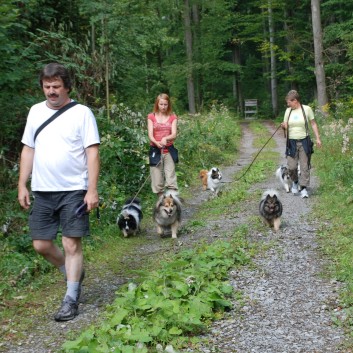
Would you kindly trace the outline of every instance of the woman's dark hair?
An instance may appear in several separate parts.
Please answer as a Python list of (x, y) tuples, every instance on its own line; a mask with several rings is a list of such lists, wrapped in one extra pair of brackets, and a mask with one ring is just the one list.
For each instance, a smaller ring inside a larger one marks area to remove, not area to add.
[(61, 78), (64, 84), (64, 87), (70, 91), (72, 86), (71, 79), (68, 70), (62, 65), (58, 63), (50, 63), (45, 66), (41, 72), (39, 76), (39, 79), (41, 87), (43, 87), (43, 80), (46, 79), (50, 79), (58, 77)]

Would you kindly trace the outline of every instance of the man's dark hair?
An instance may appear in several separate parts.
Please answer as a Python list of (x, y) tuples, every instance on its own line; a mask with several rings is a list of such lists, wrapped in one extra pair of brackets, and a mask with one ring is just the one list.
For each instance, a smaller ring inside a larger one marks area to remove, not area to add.
[(46, 79), (51, 79), (57, 77), (61, 78), (63, 80), (64, 86), (65, 88), (69, 89), (69, 93), (71, 90), (72, 85), (70, 76), (68, 70), (62, 65), (58, 63), (50, 63), (45, 66), (41, 72), (39, 76), (39, 79), (41, 87), (43, 87), (43, 80)]

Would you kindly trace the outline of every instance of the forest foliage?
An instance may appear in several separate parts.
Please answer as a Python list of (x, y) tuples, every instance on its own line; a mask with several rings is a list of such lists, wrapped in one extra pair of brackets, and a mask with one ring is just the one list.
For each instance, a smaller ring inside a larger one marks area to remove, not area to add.
[[(12, 260), (10, 273), (17, 273), (16, 280), (25, 279), (28, 273), (39, 273), (46, 270), (44, 263), (31, 261), (31, 245), (25, 235), (27, 231), (26, 215), (19, 207), (17, 201), (18, 160), (21, 147), (20, 142), (29, 108), (35, 103), (44, 99), (38, 81), (39, 70), (48, 62), (58, 61), (69, 67), (74, 83), (72, 97), (92, 108), (98, 120), (102, 141), (101, 154), (103, 169), (100, 185), (103, 207), (108, 209), (136, 190), (147, 175), (146, 155), (147, 141), (145, 118), (157, 94), (165, 92), (171, 96), (175, 112), (190, 119), (193, 129), (180, 129), (186, 137), (181, 148), (186, 157), (181, 161), (185, 167), (179, 170), (180, 180), (187, 182), (187, 176), (183, 174), (189, 161), (196, 161), (195, 167), (202, 166), (203, 156), (192, 142), (201, 138), (210, 159), (219, 155), (216, 127), (225, 121), (213, 117), (224, 114), (223, 109), (227, 109), (242, 117), (244, 98), (256, 98), (259, 102), (259, 118), (273, 118), (272, 95), (277, 94), (280, 103), (279, 115), (285, 109), (283, 97), (290, 88), (298, 89), (305, 103), (317, 108), (313, 39), (309, 0), (294, 3), (281, 0), (188, 0), (105, 0), (101, 1), (81, 0), (64, 1), (42, 0), (2, 0), (0, 6), (0, 164), (0, 229), (1, 251)], [(335, 0), (321, 0), (321, 14), (327, 93), (329, 102), (320, 118), (347, 121), (352, 117), (353, 65), (352, 3)], [(191, 83), (194, 89), (193, 96), (196, 112), (211, 117), (208, 126), (195, 115), (185, 115), (190, 106), (188, 88)], [(277, 89), (275, 93), (271, 84), (271, 51), (275, 56)], [(27, 255), (32, 271), (18, 271)], [(272, 17), (273, 42), (270, 42), (269, 13)], [(191, 55), (187, 56), (186, 44), (191, 44)], [(230, 129), (228, 139), (232, 140)]]
[[(221, 0), (161, 0), (157, 1), (121, 0), (90, 1), (72, 0), (69, 4), (47, 0), (29, 0), (17, 2), (3, 0), (0, 6), (0, 53), (2, 59), (0, 63), (0, 119), (1, 123), (0, 138), (1, 153), (15, 161), (20, 147), (19, 142), (29, 107), (43, 97), (37, 82), (38, 73), (43, 64), (56, 60), (70, 67), (74, 80), (74, 97), (94, 108), (108, 107), (112, 104), (124, 103), (135, 111), (147, 112), (158, 92), (167, 92), (173, 97), (176, 110), (180, 113), (188, 109), (187, 79), (193, 80), (196, 111), (200, 112), (214, 102), (223, 103), (236, 112), (242, 112), (244, 98), (258, 98), (261, 117), (271, 117), (271, 96), (273, 92), (270, 86), (270, 43), (268, 23), (270, 10), (273, 18), (274, 42), (272, 47), (276, 62), (277, 94), (282, 103), (285, 93), (291, 88), (297, 88), (306, 101), (314, 102), (316, 97), (313, 37), (310, 16), (310, 0), (304, 0), (294, 5), (283, 0), (270, 1), (258, 0), (241, 1)], [(353, 43), (352, 32), (352, 3), (335, 0), (323, 0), (321, 4), (321, 12), (327, 91), (330, 102), (348, 99), (352, 93)], [(188, 58), (186, 54), (185, 23), (184, 19), (187, 14), (190, 18), (192, 57)]]
[[(126, 197), (136, 193), (148, 176), (146, 116), (152, 107), (156, 95), (164, 91), (171, 96), (174, 109), (179, 117), (179, 135), (176, 144), (180, 151), (181, 159), (177, 171), (181, 192), (187, 193), (191, 179), (200, 168), (229, 163), (230, 151), (235, 152), (240, 132), (235, 116), (243, 117), (243, 99), (248, 98), (259, 99), (259, 118), (276, 118), (282, 115), (285, 107), (283, 98), (289, 89), (298, 89), (304, 103), (313, 106), (322, 133), (323, 149), (315, 151), (316, 169), (322, 183), (319, 190), (321, 203), (315, 208), (316, 216), (325, 221), (319, 227), (323, 250), (333, 258), (333, 276), (346, 284), (343, 301), (347, 330), (351, 331), (353, 313), (352, 220), (352, 207), (353, 65), (352, 2), (335, 0), (320, 0), (323, 53), (328, 103), (322, 110), (318, 109), (313, 35), (310, 0), (291, 2), (283, 0), (109, 0), (98, 1), (86, 0), (57, 1), (49, 0), (2, 0), (0, 6), (0, 208), (0, 271), (2, 275), (0, 290), (2, 301), (10, 301), (25, 290), (34, 291), (42, 275), (53, 271), (52, 267), (34, 252), (28, 234), (27, 213), (20, 209), (17, 199), (18, 160), (21, 147), (20, 142), (29, 109), (32, 105), (44, 99), (38, 80), (39, 70), (48, 62), (59, 61), (69, 68), (74, 82), (72, 97), (92, 108), (97, 118), (102, 142), (100, 150), (102, 169), (99, 184), (101, 223), (92, 218), (92, 232), (98, 234), (85, 244), (86, 259), (109, 238), (108, 234), (115, 226), (116, 213)], [(134, 288), (119, 297), (115, 304), (130, 302), (141, 301), (142, 288)], [(171, 323), (177, 319), (173, 315), (165, 326), (157, 325), (165, 342), (172, 336), (181, 335)], [(190, 288), (180, 287), (178, 278), (171, 278), (178, 287), (169, 291), (190, 300)], [(148, 182), (141, 191), (145, 205), (150, 205), (152, 198)], [(88, 339), (83, 334), (76, 342), (67, 342), (67, 348), (84, 345)], [(204, 312), (206, 318), (214, 316), (212, 300)], [(220, 295), (207, 277), (212, 287), (206, 290), (211, 298)], [(124, 323), (122, 317), (115, 317), (112, 310), (111, 324)], [(274, 94), (279, 102), (278, 115), (273, 108)], [(203, 324), (195, 319), (196, 332)], [(189, 332), (188, 322), (183, 321), (185, 332)], [(197, 114), (187, 114), (193, 105)], [(123, 339), (127, 327), (120, 326)], [(223, 294), (227, 294), (228, 287), (222, 284)], [(218, 302), (223, 309), (227, 307), (227, 302)], [(222, 269), (221, 278), (230, 267)]]

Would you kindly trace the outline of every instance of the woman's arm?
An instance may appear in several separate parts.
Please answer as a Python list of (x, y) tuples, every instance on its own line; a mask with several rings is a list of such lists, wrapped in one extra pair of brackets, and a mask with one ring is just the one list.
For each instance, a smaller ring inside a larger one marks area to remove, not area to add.
[(171, 134), (167, 136), (162, 138), (161, 143), (163, 146), (168, 145), (166, 144), (170, 141), (176, 140), (175, 139), (177, 136), (177, 119), (175, 119), (172, 123)]
[(311, 120), (310, 120), (312, 128), (314, 132), (316, 140), (316, 143), (317, 147), (321, 148), (322, 145), (318, 129), (318, 126), (315, 120), (313, 119)]
[(149, 119), (148, 120), (148, 135), (149, 139), (153, 144), (159, 148), (161, 148), (165, 145), (162, 145), (161, 140), (160, 142), (155, 139), (153, 135), (153, 121)]
[(285, 112), (283, 122), (282, 121), (281, 126), (284, 130), (288, 130), (288, 124), (290, 109), (287, 108)]

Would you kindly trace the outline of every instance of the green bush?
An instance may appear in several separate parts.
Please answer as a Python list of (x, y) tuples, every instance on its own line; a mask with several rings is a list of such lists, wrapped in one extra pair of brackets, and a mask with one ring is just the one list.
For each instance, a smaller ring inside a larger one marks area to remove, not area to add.
[(350, 104), (336, 103), (336, 107), (333, 111), (328, 110), (328, 115), (320, 121), (321, 138), (323, 145), (322, 149), (316, 149), (313, 158), (316, 173), (320, 180), (320, 187), (318, 192), (320, 196), (320, 202), (316, 204), (314, 214), (315, 218), (321, 220), (320, 238), (322, 251), (329, 255), (332, 260), (330, 270), (333, 277), (345, 283), (342, 299), (343, 310), (345, 319), (341, 323), (351, 332), (353, 317), (353, 266), (352, 262), (353, 250), (353, 241), (352, 237), (353, 227), (352, 207), (353, 201), (353, 176), (352, 157), (353, 147), (352, 143), (353, 137), (352, 101)]
[(212, 167), (230, 163), (230, 155), (234, 156), (237, 148), (240, 137), (240, 128), (238, 122), (233, 114), (232, 115), (224, 105), (218, 106), (213, 105), (208, 113), (200, 115), (184, 115), (179, 118), (178, 136), (176, 143), (179, 149), (181, 156), (181, 162), (184, 168), (190, 170), (209, 169)]
[[(104, 219), (108, 223), (115, 222), (117, 210), (121, 207), (127, 197), (132, 197), (136, 195), (140, 187), (149, 175), (149, 171), (146, 158), (147, 157), (148, 145), (146, 119), (141, 113), (137, 113), (122, 104), (111, 106), (110, 119), (108, 122), (103, 110), (97, 117), (101, 138), (100, 154), (101, 162), (101, 170), (99, 184), (100, 205), (105, 215)], [(149, 184), (147, 184), (143, 192), (149, 191)]]

